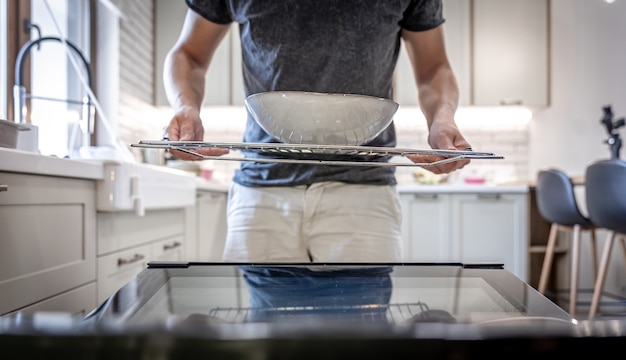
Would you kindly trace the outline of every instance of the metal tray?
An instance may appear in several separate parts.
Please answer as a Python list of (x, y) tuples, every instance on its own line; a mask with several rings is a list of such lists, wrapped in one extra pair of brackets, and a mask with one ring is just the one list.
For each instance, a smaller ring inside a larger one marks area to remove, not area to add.
[[(505, 157), (489, 152), (450, 150), (432, 150), (390, 147), (327, 145), (295, 144), (275, 143), (237, 143), (215, 142), (151, 140), (142, 140), (131, 147), (153, 148), (179, 151), (207, 160), (245, 161), (254, 162), (273, 163), (277, 162), (286, 163), (299, 163), (323, 165), (374, 166), (418, 166), (423, 167), (436, 166), (464, 159), (501, 159)], [(219, 148), (246, 153), (255, 153), (260, 157), (228, 156), (209, 156), (200, 154), (196, 151), (202, 148)], [(437, 156), (443, 159), (430, 162), (415, 163), (406, 158), (407, 155)], [(405, 162), (391, 161), (386, 161), (391, 158), (403, 158)]]

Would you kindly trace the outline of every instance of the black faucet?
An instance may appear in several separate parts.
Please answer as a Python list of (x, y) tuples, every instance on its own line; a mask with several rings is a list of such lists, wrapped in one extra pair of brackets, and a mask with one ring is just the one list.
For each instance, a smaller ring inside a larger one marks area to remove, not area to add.
[(63, 99), (57, 99), (38, 97), (26, 93), (26, 89), (22, 83), (22, 75), (24, 63), (28, 54), (33, 46), (37, 46), (38, 50), (42, 42), (55, 42), (64, 43), (78, 56), (85, 68), (86, 78), (87, 83), (90, 88), (92, 87), (92, 76), (88, 61), (78, 47), (72, 43), (59, 37), (38, 37), (37, 39), (31, 40), (24, 44), (18, 53), (15, 64), (15, 81), (13, 89), (14, 105), (14, 122), (19, 123), (26, 123), (26, 98), (54, 101), (59, 101), (83, 106), (83, 115), (87, 120), (86, 130), (89, 134), (93, 133), (94, 122), (92, 118), (92, 100), (88, 94), (86, 101)]

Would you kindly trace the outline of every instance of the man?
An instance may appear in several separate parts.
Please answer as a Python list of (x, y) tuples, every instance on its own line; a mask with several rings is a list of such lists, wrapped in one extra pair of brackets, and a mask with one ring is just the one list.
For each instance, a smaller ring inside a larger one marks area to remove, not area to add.
[[(356, 94), (392, 98), (392, 79), (402, 37), (412, 63), (419, 92), (419, 100), (429, 128), (428, 144), (437, 149), (469, 149), (469, 145), (453, 121), (458, 102), (458, 87), (446, 55), (443, 38), (442, 0), (403, 0), (389, 1), (367, 0), (186, 0), (190, 8), (178, 41), (165, 59), (164, 76), (167, 95), (175, 113), (167, 129), (168, 139), (204, 141), (204, 129), (199, 115), (204, 94), (205, 74), (215, 51), (233, 21), (240, 24), (245, 95), (269, 91), (288, 90)], [(282, 262), (393, 262), (401, 259), (400, 239), (401, 214), (394, 167), (373, 167), (243, 162), (235, 174), (229, 194), (228, 215), (228, 233), (224, 255), (225, 261)], [(276, 142), (273, 138), (262, 130), (249, 115), (243, 138), (244, 142)], [(367, 146), (396, 146), (396, 132), (392, 124)], [(467, 165), (465, 160), (428, 169), (436, 173), (448, 173)], [(216, 156), (225, 154), (228, 150), (204, 148), (198, 153)], [(412, 156), (414, 162), (433, 161), (432, 157)], [(179, 154), (181, 159), (195, 159), (191, 155)]]

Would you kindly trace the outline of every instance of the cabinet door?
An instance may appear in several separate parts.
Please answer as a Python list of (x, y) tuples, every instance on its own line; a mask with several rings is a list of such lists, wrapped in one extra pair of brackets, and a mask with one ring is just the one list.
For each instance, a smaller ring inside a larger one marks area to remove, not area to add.
[(474, 105), (506, 105), (547, 106), (548, 99), (548, 0), (473, 0), (473, 19), (472, 24), (473, 40), (473, 84), (472, 91)]
[[(163, 83), (163, 67), (165, 56), (175, 43), (181, 31), (188, 7), (184, 1), (156, 0), (155, 6), (155, 105), (168, 105)], [(231, 31), (225, 37), (213, 56), (206, 78), (204, 105), (229, 105), (231, 100), (231, 58), (230, 54), (231, 46)]]
[[(443, 0), (444, 32), (446, 48), (449, 60), (458, 82), (460, 93), (460, 105), (470, 105), (470, 87), (471, 75), (470, 60), (471, 46), (470, 35), (470, 1), (464, 0)], [(410, 64), (406, 50), (402, 44), (395, 73), (394, 94), (394, 100), (404, 106), (418, 106), (418, 95), (413, 70)]]
[(227, 194), (218, 192), (203, 192), (198, 193), (196, 220), (197, 228), (196, 226), (197, 242), (195, 252), (189, 254), (190, 259), (201, 261), (222, 261), (227, 229), (226, 214)]
[(454, 257), (464, 262), (502, 262), (505, 268), (523, 280), (526, 280), (527, 213), (527, 194), (517, 194), (480, 193), (478, 194), (454, 194), (451, 199), (451, 225), (452, 231), (451, 246)]
[(95, 280), (96, 276), (95, 256), (96, 252), (95, 181), (87, 180), (0, 172), (0, 185), (7, 185), (6, 191), (0, 192), (0, 315), (38, 302)]
[(448, 222), (450, 206), (448, 194), (432, 193), (413, 193), (409, 194), (401, 194), (401, 200), (403, 215), (402, 223), (403, 245), (403, 261), (443, 261), (450, 260), (449, 241), (449, 226)]

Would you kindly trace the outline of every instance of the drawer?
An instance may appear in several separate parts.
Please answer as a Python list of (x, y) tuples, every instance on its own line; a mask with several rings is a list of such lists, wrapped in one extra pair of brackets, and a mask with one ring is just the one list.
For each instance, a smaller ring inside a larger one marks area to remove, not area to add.
[(146, 211), (145, 216), (139, 216), (132, 212), (98, 213), (97, 220), (98, 255), (102, 255), (125, 249), (131, 248), (138, 245), (142, 245), (178, 236), (185, 235), (186, 225), (185, 208), (179, 209), (173, 209)]
[(97, 298), (99, 304), (104, 301), (146, 268), (151, 255), (151, 245), (144, 245), (103, 256), (97, 259), (98, 270), (97, 283)]
[(66, 312), (77, 315), (84, 316), (93, 310), (97, 306), (96, 299), (96, 283), (95, 281), (91, 283), (68, 291), (37, 303), (18, 310), (21, 314), (32, 314), (36, 312), (48, 311), (55, 312)]
[(184, 257), (184, 242), (182, 237), (176, 237), (171, 239), (160, 241), (151, 245), (151, 257), (150, 261), (182, 261)]

